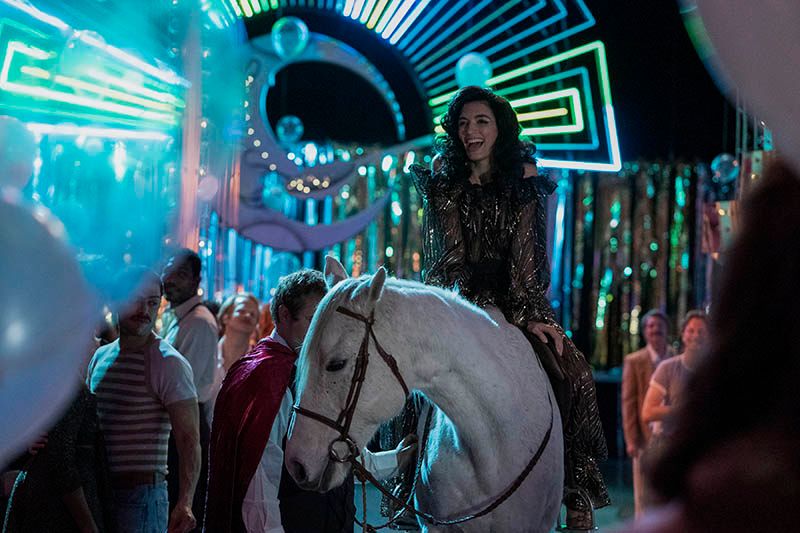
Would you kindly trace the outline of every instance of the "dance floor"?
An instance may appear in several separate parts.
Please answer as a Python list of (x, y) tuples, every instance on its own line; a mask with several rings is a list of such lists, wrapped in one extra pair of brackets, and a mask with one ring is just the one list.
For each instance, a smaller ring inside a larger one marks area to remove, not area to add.
[[(633, 517), (633, 498), (630, 461), (613, 459), (606, 462), (603, 466), (603, 472), (608, 485), (612, 501), (612, 505), (596, 511), (596, 519), (600, 531), (610, 531), (620, 526)], [(368, 486), (367, 493), (367, 503), (368, 519), (371, 524), (382, 524), (385, 519), (380, 516), (380, 494), (374, 487)], [(356, 507), (359, 519), (362, 515), (362, 503), (361, 486), (357, 483), (355, 493)], [(354, 531), (360, 532), (361, 528), (357, 526)]]

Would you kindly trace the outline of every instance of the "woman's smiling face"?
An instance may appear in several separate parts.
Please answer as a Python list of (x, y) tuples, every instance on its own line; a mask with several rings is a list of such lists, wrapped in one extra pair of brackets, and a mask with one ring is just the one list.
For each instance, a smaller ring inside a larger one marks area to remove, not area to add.
[(474, 163), (485, 160), (490, 159), (499, 133), (495, 116), (490, 106), (484, 101), (473, 101), (465, 104), (462, 109), (459, 119), (458, 127), (459, 137), (465, 149), (468, 159)]

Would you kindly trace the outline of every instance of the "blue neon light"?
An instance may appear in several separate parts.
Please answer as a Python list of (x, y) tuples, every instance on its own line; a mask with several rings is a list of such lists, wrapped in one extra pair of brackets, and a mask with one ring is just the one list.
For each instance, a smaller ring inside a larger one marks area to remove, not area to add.
[[(426, 15), (419, 23), (415, 25), (411, 32), (399, 43), (398, 47), (400, 50), (404, 50), (412, 43), (417, 41), (416, 37), (425, 26), (445, 7), (446, 3), (444, 2), (438, 2), (428, 11)], [(420, 5), (427, 6), (430, 0), (422, 1)], [(396, 38), (399, 40), (401, 36)]]
[[(421, 72), (420, 77), (425, 78), (447, 65), (455, 62), (465, 53), (478, 49), (483, 44), (489, 41), (525, 19), (533, 15), (546, 6), (547, 2), (542, 0), (518, 15), (478, 38), (469, 42), (466, 46), (458, 48), (456, 53), (450, 55), (438, 62), (435, 66)], [(424, 69), (438, 58), (459, 45), (482, 28), (504, 13), (503, 9), (498, 9), (474, 26), (427, 58), (416, 67), (420, 70)], [(512, 2), (508, 2), (502, 7), (509, 8), (515, 4)]]

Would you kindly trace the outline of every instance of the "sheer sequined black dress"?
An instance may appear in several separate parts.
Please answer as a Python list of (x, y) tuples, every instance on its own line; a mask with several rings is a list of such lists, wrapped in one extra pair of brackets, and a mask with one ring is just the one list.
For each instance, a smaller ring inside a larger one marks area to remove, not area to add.
[[(549, 269), (546, 248), (546, 222), (545, 199), (554, 189), (554, 184), (547, 178), (535, 176), (529, 178), (495, 179), (480, 186), (452, 179), (445, 170), (434, 172), (416, 164), (410, 169), (414, 182), (424, 202), (423, 228), (424, 282), (444, 287), (458, 289), (461, 295), (480, 306), (494, 305), (502, 311), (509, 322), (524, 328), (529, 321), (548, 323), (562, 332), (546, 295), (549, 285)], [(548, 371), (557, 393), (562, 413), (565, 447), (565, 489), (582, 489), (590, 497), (595, 509), (610, 504), (608, 493), (597, 463), (607, 457), (607, 449), (599, 415), (591, 370), (584, 357), (565, 335), (563, 356), (550, 357), (540, 356), (545, 367), (555, 364), (561, 379), (554, 380), (552, 371)]]

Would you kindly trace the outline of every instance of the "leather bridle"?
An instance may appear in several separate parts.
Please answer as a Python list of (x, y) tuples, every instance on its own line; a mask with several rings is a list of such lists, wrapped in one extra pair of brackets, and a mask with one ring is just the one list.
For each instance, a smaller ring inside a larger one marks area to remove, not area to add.
[[(409, 390), (398, 368), (395, 358), (384, 350), (375, 336), (373, 328), (374, 324), (374, 310), (367, 317), (339, 306), (336, 311), (360, 321), (366, 325), (365, 332), (356, 360), (354, 373), (344, 407), (335, 420), (296, 405), (292, 408), (298, 414), (311, 418), (339, 432), (339, 437), (333, 440), (329, 446), (329, 455), (336, 462), (345, 463), (358, 456), (360, 452), (349, 434), (351, 424), (365, 378), (369, 359), (369, 339), (372, 338), (379, 353), (401, 386), (405, 397), (409, 397)], [(340, 455), (336, 450), (336, 445), (342, 441), (347, 447), (346, 455)]]
[[(340, 435), (327, 446), (330, 458), (339, 463), (351, 463), (355, 472), (363, 479), (369, 480), (383, 494), (402, 509), (388, 523), (379, 527), (386, 527), (398, 518), (404, 509), (434, 525), (453, 525), (481, 517), (493, 511), (512, 495), (525, 479), (536, 464), (547, 446), (551, 435), (554, 419), (552, 400), (548, 393), (548, 400), (550, 408), (550, 423), (541, 443), (534, 455), (520, 474), (508, 488), (489, 505), (481, 511), (452, 519), (440, 519), (428, 513), (416, 510), (410, 503), (412, 494), (405, 503), (384, 487), (357, 459), (361, 452), (349, 434), (351, 424), (365, 378), (369, 359), (369, 340), (372, 339), (379, 354), (391, 371), (402, 388), (406, 399), (410, 396), (409, 390), (400, 372), (395, 358), (383, 348), (374, 333), (374, 309), (368, 317), (352, 311), (339, 305), (335, 311), (365, 323), (365, 331), (356, 360), (354, 372), (345, 404), (335, 420), (296, 405), (293, 406), (293, 411), (298, 414), (315, 420), (337, 431)], [(421, 463), (427, 441), (430, 419), (429, 411), (417, 464), (414, 487), (419, 476)], [(344, 443), (346, 447), (345, 454), (339, 454), (336, 449), (338, 443)], [(371, 531), (375, 531), (375, 527), (364, 524)]]

